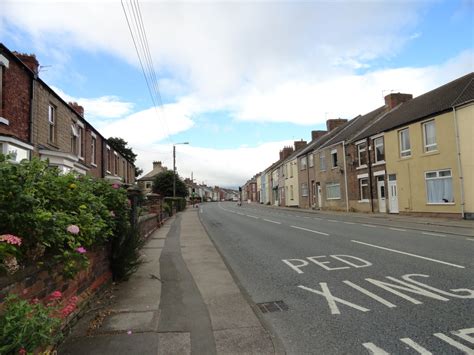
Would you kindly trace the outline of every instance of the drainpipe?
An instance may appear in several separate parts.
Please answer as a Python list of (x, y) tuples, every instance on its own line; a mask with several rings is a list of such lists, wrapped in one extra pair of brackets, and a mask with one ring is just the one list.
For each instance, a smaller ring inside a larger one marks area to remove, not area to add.
[(464, 189), (464, 182), (461, 161), (460, 143), (459, 134), (459, 130), (456, 111), (456, 109), (453, 105), (452, 110), (453, 108), (453, 117), (455, 130), (457, 157), (458, 169), (459, 173), (460, 187), (461, 209), (461, 213), (463, 220), (465, 217), (465, 212)]
[(346, 212), (349, 212), (349, 208), (348, 191), (347, 172), (346, 156), (345, 143), (346, 142), (342, 141), (343, 153), (344, 171), (345, 192), (346, 204)]
[(371, 140), (366, 140), (366, 142), (368, 161), (367, 165), (368, 167), (368, 171), (369, 177), (368, 175), (369, 186), (370, 202), (371, 208), (371, 212), (374, 213), (374, 203), (373, 188), (372, 177), (373, 179), (372, 172), (371, 161), (369, 148), (373, 147), (369, 145), (370, 141)]
[[(308, 155), (306, 155), (307, 169), (307, 178), (308, 196), (308, 208), (311, 209), (312, 209), (312, 198), (311, 194), (312, 186), (309, 185), (310, 181), (309, 174), (309, 162)], [(314, 169), (314, 166), (313, 167)]]

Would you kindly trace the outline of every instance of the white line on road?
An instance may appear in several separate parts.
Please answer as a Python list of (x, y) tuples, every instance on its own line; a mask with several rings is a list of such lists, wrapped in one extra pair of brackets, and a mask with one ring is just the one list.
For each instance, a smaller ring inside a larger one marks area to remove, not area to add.
[(377, 227), (375, 225), (363, 224), (361, 225), (364, 226), (373, 228)]
[(322, 235), (329, 236), (329, 234), (322, 232), (317, 231), (309, 229), (296, 226), (290, 226), (293, 228), (302, 230), (318, 234)]
[(387, 229), (398, 231), (406, 232), (406, 230), (404, 229), (392, 227), (390, 227)]
[(336, 222), (336, 223), (339, 221), (335, 220), (329, 219), (326, 221), (332, 222)]
[(321, 220), (321, 218), (315, 217), (313, 218), (316, 220)]
[(423, 232), (422, 233), (422, 234), (427, 235), (442, 237), (446, 237), (446, 235), (437, 233)]
[(346, 221), (342, 223), (347, 224), (352, 225), (356, 223), (352, 222), (348, 222)]
[(473, 241), (474, 241), (474, 238), (466, 238), (466, 240)]
[(203, 213), (203, 209), (201, 207), (200, 209), (200, 213), (202, 214)]
[(267, 219), (265, 219), (263, 220), (271, 223), (280, 224), (282, 223), (280, 222)]
[(463, 268), (464, 269), (466, 267), (459, 265), (450, 263), (439, 260), (421, 256), (419, 255), (401, 251), (384, 247), (379, 246), (355, 240), (351, 240), (352, 242), (361, 244), (389, 251), (418, 258), (435, 262), (459, 268)]
[(259, 219), (259, 217), (251, 215), (245, 215), (248, 217), (256, 219)]
[(245, 216), (245, 214), (238, 212), (234, 212), (237, 214), (243, 216)]

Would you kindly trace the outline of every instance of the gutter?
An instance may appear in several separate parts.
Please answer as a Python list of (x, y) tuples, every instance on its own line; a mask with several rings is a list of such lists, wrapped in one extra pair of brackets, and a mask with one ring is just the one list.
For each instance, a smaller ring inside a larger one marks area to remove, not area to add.
[(465, 211), (464, 188), (464, 183), (462, 167), (461, 160), (460, 141), (459, 134), (459, 129), (457, 115), (455, 106), (452, 107), (453, 113), (453, 118), (455, 130), (456, 146), (457, 161), (459, 174), (460, 185), (461, 211), (461, 215), (464, 220), (465, 217)]

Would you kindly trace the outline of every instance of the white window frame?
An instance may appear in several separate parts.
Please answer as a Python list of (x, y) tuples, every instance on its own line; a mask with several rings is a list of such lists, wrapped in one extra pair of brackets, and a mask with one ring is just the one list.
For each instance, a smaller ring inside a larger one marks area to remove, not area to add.
[(106, 145), (106, 149), (107, 155), (106, 153), (107, 158), (106, 167), (106, 172), (110, 174), (111, 174), (111, 167), (112, 169), (111, 162), (112, 158), (111, 154), (111, 150), (110, 146)]
[(309, 157), (308, 166), (311, 167), (309, 168), (314, 167), (314, 156), (313, 154), (309, 154), (308, 157)]
[[(359, 198), (360, 196), (359, 202), (369, 202), (370, 193), (369, 186), (369, 180), (368, 176), (366, 176), (358, 179), (359, 185)], [(367, 192), (368, 196), (364, 196), (363, 191), (363, 187), (367, 187)], [(364, 180), (366, 180), (366, 183), (364, 183)]]
[(57, 110), (56, 106), (51, 103), (49, 103), (48, 108), (48, 141), (51, 143), (56, 143), (57, 137), (56, 129), (57, 121)]
[(79, 158), (83, 160), (84, 158), (84, 146), (83, 142), (84, 136), (84, 127), (79, 124), (78, 125), (77, 130), (78, 134), (77, 141), (78, 147), (77, 149)]
[(97, 144), (97, 137), (92, 131), (91, 133), (91, 165), (95, 166), (96, 168), (96, 162)]
[[(400, 157), (403, 158), (411, 157), (411, 145), (410, 140), (409, 129), (408, 127), (398, 131), (399, 139), (400, 153)], [(405, 132), (406, 134), (408, 146), (409, 147), (403, 147), (403, 136)]]
[(118, 153), (114, 151), (114, 175), (118, 175), (119, 171), (119, 158)]
[[(377, 137), (373, 138), (374, 154), (374, 159), (376, 164), (379, 163), (379, 164), (384, 163), (385, 163), (385, 153), (384, 141), (384, 137), (382, 136)], [(377, 148), (378, 146), (382, 146), (383, 153), (383, 157), (384, 157), (382, 160), (378, 160), (377, 155)], [(380, 144), (376, 143), (379, 139), (382, 143)]]
[(293, 167), (294, 163), (290, 163), (290, 177), (293, 178), (293, 172), (294, 174)]
[[(453, 178), (451, 169), (441, 169), (439, 170), (426, 171), (425, 173), (425, 177), (426, 195), (426, 200), (428, 205), (454, 205), (455, 203), (454, 197), (453, 182)], [(429, 186), (427, 182), (430, 181), (438, 180), (442, 180), (444, 179), (450, 179), (451, 183), (452, 201), (442, 202), (444, 201), (430, 202), (428, 201), (429, 191)], [(441, 176), (441, 173), (446, 173), (444, 172), (449, 172), (449, 175)], [(435, 176), (432, 176), (428, 177), (429, 174), (435, 174)]]
[[(331, 149), (331, 165), (332, 169), (336, 169), (338, 166), (338, 160), (337, 153), (337, 149), (333, 149), (332, 151)], [(334, 158), (335, 156), (335, 160)]]
[[(358, 164), (358, 168), (367, 167), (367, 143), (366, 141), (363, 141), (356, 143), (357, 148)], [(361, 155), (365, 153), (365, 157), (364, 157), (366, 161), (364, 164), (361, 164)], [(363, 149), (362, 147), (363, 145)]]
[(307, 157), (305, 156), (303, 156), (300, 161), (300, 170), (306, 170), (307, 168)]
[(326, 171), (326, 156), (324, 151), (320, 152), (319, 153), (319, 157), (320, 171)]
[[(340, 183), (326, 183), (326, 200), (340, 200), (341, 198), (341, 194)], [(329, 189), (334, 188), (334, 187), (338, 187), (339, 196), (335, 197), (329, 197), (330, 193), (329, 194)]]
[[(434, 119), (422, 123), (423, 139), (423, 148), (425, 153), (429, 153), (436, 152), (438, 149), (436, 139), (436, 128), (435, 121)], [(433, 143), (428, 144), (427, 142), (426, 127), (431, 124), (433, 125), (434, 131), (434, 138), (435, 142)]]
[(302, 183), (301, 184), (301, 196), (303, 197), (307, 197), (309, 194), (308, 188), (308, 184), (304, 182)]

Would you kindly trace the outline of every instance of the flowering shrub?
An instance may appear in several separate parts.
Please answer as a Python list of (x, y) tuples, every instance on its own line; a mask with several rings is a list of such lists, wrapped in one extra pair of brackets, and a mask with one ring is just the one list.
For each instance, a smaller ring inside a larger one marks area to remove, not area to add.
[(77, 297), (72, 297), (63, 307), (61, 304), (62, 295), (60, 291), (54, 291), (46, 300), (46, 304), (42, 304), (36, 299), (29, 301), (21, 299), (15, 295), (8, 296), (5, 302), (3, 310), (3, 314), (0, 318), (0, 354), (18, 353), (23, 354), (32, 353), (39, 348), (56, 343), (60, 337), (59, 329), (63, 319), (73, 312), (76, 307)]
[[(40, 264), (46, 261), (54, 260), (63, 264), (63, 274), (69, 277), (73, 276), (81, 269), (88, 265), (87, 250), (96, 245), (100, 245), (110, 240), (123, 238), (129, 229), (129, 209), (126, 191), (118, 186), (117, 188), (104, 181), (83, 176), (77, 177), (72, 174), (61, 174), (58, 169), (48, 167), (47, 163), (35, 159), (17, 164), (8, 162), (3, 155), (0, 155), (0, 233), (6, 235), (21, 236), (21, 244), (13, 244), (7, 241), (15, 241), (11, 238), (0, 241), (0, 271), (12, 273), (27, 262), (35, 261)], [(113, 216), (109, 211), (114, 211)]]

